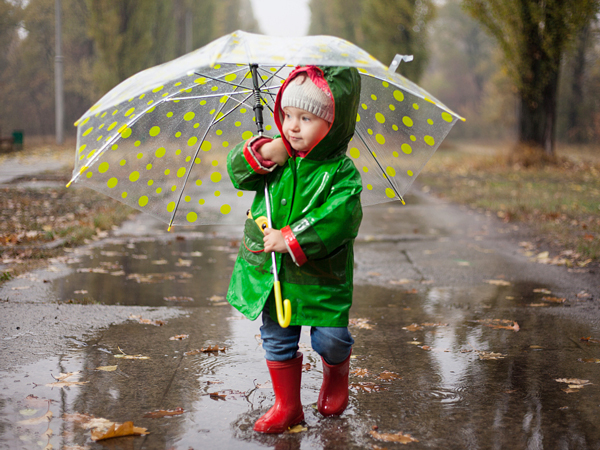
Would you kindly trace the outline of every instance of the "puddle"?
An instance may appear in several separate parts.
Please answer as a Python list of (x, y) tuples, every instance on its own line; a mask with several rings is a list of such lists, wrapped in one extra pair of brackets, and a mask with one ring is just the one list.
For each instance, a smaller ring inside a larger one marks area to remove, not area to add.
[(75, 251), (70, 261), (71, 274), (55, 280), (52, 284), (53, 296), (63, 302), (78, 303), (100, 303), (108, 305), (175, 306), (198, 307), (223, 303), (238, 248), (238, 241), (225, 238), (195, 239), (180, 237), (167, 240), (157, 239), (116, 239), (101, 247)]
[[(357, 343), (353, 349), (350, 403), (343, 417), (323, 419), (314, 409), (321, 383), (321, 358), (311, 348), (307, 327), (300, 342), (307, 366), (302, 379), (302, 394), (307, 430), (277, 437), (253, 433), (253, 423), (274, 401), (259, 337), (259, 321), (249, 322), (226, 303), (224, 299), (238, 244), (233, 237), (189, 233), (179, 237), (162, 234), (154, 238), (121, 237), (96, 248), (76, 251), (45, 287), (61, 303), (101, 303), (109, 305), (178, 306), (184, 314), (167, 318), (162, 326), (140, 323), (135, 319), (105, 328), (86, 339), (64, 335), (69, 350), (0, 376), (0, 449), (81, 449), (117, 448), (158, 450), (218, 449), (334, 449), (397, 448), (397, 444), (374, 440), (370, 433), (375, 425), (379, 433), (406, 433), (417, 439), (409, 448), (595, 448), (600, 440), (597, 418), (600, 407), (600, 365), (593, 362), (600, 357), (600, 328), (578, 321), (576, 316), (556, 314), (566, 306), (542, 299), (550, 294), (531, 283), (503, 283), (442, 287), (430, 284), (417, 272), (405, 272), (393, 287), (371, 286), (365, 273), (356, 276), (364, 282), (356, 286), (351, 331)], [(89, 432), (66, 419), (65, 414), (87, 414), (119, 422), (132, 420), (136, 426), (148, 428), (150, 435), (93, 443)], [(57, 374), (78, 371), (84, 384), (61, 388), (47, 386)], [(161, 418), (143, 417), (152, 411), (183, 409), (183, 414)], [(51, 419), (32, 424), (25, 421), (42, 417), (51, 410)], [(226, 350), (206, 353), (200, 349), (216, 346)], [(117, 365), (117, 371), (103, 371), (96, 368)], [(403, 266), (411, 264), (407, 253)], [(124, 355), (148, 358), (126, 359)]]

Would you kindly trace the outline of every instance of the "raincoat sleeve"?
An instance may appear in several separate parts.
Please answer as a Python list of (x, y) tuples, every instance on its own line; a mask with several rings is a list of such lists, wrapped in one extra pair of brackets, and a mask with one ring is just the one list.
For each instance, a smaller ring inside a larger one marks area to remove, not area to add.
[(227, 164), (228, 172), (235, 188), (242, 190), (256, 190), (260, 188), (264, 175), (270, 173), (277, 167), (276, 163), (264, 159), (256, 150), (265, 143), (271, 141), (271, 138), (257, 136), (239, 144), (228, 153)]
[(360, 201), (360, 196), (362, 189), (361, 177), (354, 165), (349, 159), (345, 158), (340, 167), (333, 175), (333, 180), (330, 191), (325, 202), (318, 207), (312, 210), (301, 219), (285, 227), (281, 230), (289, 252), (296, 265), (300, 266), (309, 260), (324, 258), (338, 248), (352, 240), (357, 236), (362, 218), (362, 209)]

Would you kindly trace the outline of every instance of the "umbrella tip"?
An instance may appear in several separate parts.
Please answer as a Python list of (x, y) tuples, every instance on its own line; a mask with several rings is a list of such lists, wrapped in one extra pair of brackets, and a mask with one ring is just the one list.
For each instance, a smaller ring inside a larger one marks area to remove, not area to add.
[(70, 181), (66, 184), (66, 188), (69, 188), (72, 183), (72, 180)]

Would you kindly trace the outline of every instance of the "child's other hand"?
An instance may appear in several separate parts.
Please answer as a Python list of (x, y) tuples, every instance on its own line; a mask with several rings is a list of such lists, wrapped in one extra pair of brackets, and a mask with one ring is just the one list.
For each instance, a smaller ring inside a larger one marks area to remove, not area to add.
[(286, 244), (282, 234), (280, 230), (269, 228), (264, 229), (264, 239), (263, 237), (264, 245), (264, 251), (267, 253), (273, 252), (286, 253), (288, 252)]
[(283, 166), (289, 157), (286, 147), (281, 138), (278, 138), (262, 145), (258, 151), (264, 159), (271, 161), (279, 165), (279, 166)]

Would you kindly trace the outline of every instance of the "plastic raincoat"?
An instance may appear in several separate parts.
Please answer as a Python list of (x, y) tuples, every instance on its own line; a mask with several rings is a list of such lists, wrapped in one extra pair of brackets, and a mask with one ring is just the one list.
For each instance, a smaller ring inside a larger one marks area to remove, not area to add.
[[(324, 76), (334, 102), (334, 120), (328, 134), (311, 150), (303, 154), (294, 151), (286, 139), (282, 137), (290, 157), (283, 166), (269, 165), (269, 161), (260, 160), (252, 149), (266, 138), (253, 138), (236, 146), (228, 155), (228, 172), (236, 189), (257, 191), (251, 210), (253, 219), (267, 215), (263, 181), (268, 180), (271, 200), (273, 229), (281, 229), (290, 253), (276, 253), (277, 268), (281, 284), (282, 298), (291, 300), (292, 310), (291, 325), (347, 327), (353, 291), (353, 244), (362, 219), (360, 196), (362, 190), (361, 177), (353, 163), (346, 155), (347, 146), (354, 133), (360, 93), (360, 79), (356, 68), (332, 67), (312, 68)], [(251, 320), (256, 320), (269, 300), (271, 316), (276, 320), (273, 290), (272, 260), (269, 253), (263, 253), (263, 234), (255, 220), (248, 218), (245, 223), (244, 235), (231, 279), (226, 300)], [(275, 103), (275, 121), (280, 131), (282, 120), (280, 104), (281, 95), (295, 74), (291, 74), (281, 88)], [(315, 81), (308, 68), (297, 68), (295, 72), (306, 72)]]

